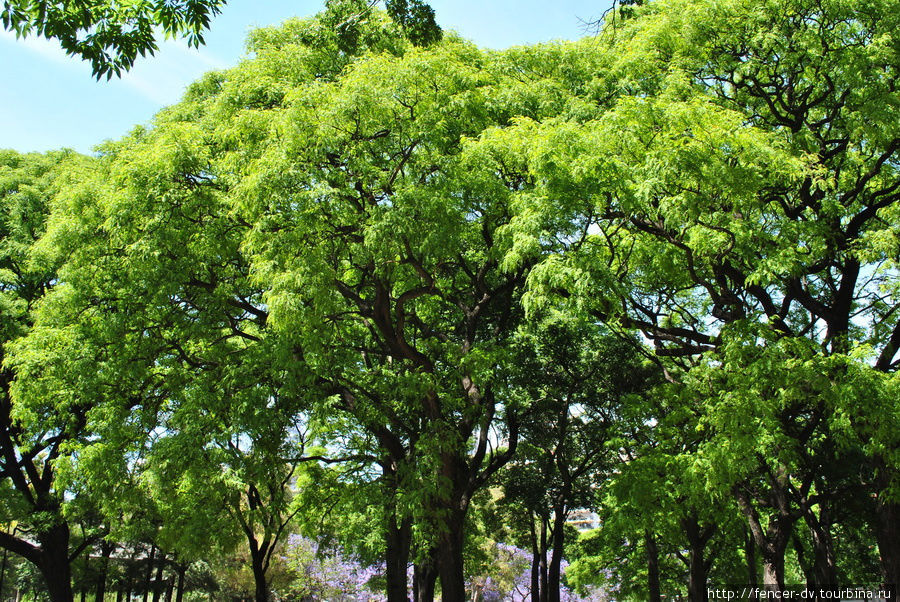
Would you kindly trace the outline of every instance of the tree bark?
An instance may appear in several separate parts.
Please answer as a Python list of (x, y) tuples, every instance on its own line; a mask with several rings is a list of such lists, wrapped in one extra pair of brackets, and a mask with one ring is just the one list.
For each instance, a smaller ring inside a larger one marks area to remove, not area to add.
[(436, 549), (430, 550), (427, 558), (417, 561), (414, 566), (413, 573), (413, 596), (415, 602), (433, 602), (435, 595), (435, 590), (438, 574), (435, 562)]
[(682, 527), (689, 545), (689, 557), (688, 562), (689, 576), (688, 589), (690, 602), (708, 602), (707, 579), (711, 562), (706, 559), (706, 546), (716, 530), (715, 526), (702, 527), (696, 514), (692, 513), (681, 520)]
[(564, 505), (558, 505), (554, 510), (554, 522), (552, 534), (552, 553), (548, 573), (548, 602), (560, 602), (561, 574), (561, 562), (563, 558), (565, 535), (565, 523), (567, 516), (567, 512)]
[(541, 558), (541, 552), (535, 524), (535, 515), (530, 512), (530, 529), (532, 553), (531, 574), (531, 584), (530, 599), (533, 602), (539, 602), (541, 599), (540, 574)]
[(251, 562), (255, 588), (255, 602), (268, 602), (269, 596), (269, 592), (264, 565), (264, 554), (253, 546), (251, 549)]
[(182, 602), (185, 586), (185, 577), (187, 566), (180, 563), (177, 568), (177, 583), (175, 597), (175, 602)]
[(448, 602), (457, 600), (461, 602), (466, 598), (463, 558), (463, 544), (464, 538), (462, 525), (464, 516), (462, 512), (455, 512), (449, 528), (445, 529), (439, 537), (438, 575), (440, 579), (442, 600)]
[(879, 499), (876, 505), (876, 535), (881, 561), (884, 585), (888, 586), (892, 585), (895, 592), (900, 585), (900, 504)]
[(645, 545), (647, 554), (648, 572), (648, 600), (651, 602), (661, 602), (661, 594), (658, 547), (655, 536), (651, 530), (645, 530)]
[(409, 563), (411, 540), (411, 520), (405, 519), (398, 522), (396, 514), (391, 507), (386, 532), (386, 541), (385, 558), (386, 562), (387, 602), (407, 602), (408, 598), (407, 568)]
[(71, 584), (71, 565), (68, 557), (69, 549), (69, 529), (67, 523), (58, 523), (40, 534), (38, 538), (41, 550), (38, 567), (47, 585), (47, 591), (51, 602), (73, 602), (73, 596)]
[(142, 597), (142, 602), (148, 602), (150, 593), (153, 570), (153, 563), (156, 552), (156, 548), (155, 544), (152, 544), (147, 558), (147, 567), (144, 582), (144, 591)]
[(164, 570), (166, 558), (164, 553), (161, 553), (157, 558), (157, 569), (155, 582), (153, 588), (152, 602), (160, 602), (163, 591), (163, 584)]
[(752, 533), (747, 529), (745, 540), (745, 556), (747, 571), (747, 584), (751, 591), (755, 591), (758, 583), (758, 570), (756, 556), (756, 548)]
[(539, 556), (539, 587), (540, 595), (539, 602), (549, 602), (548, 583), (547, 549), (548, 549), (547, 538), (547, 521), (545, 517), (540, 517), (540, 533)]
[(95, 598), (97, 602), (104, 602), (106, 591), (106, 586), (109, 564), (109, 560), (115, 545), (103, 539), (100, 544), (101, 552), (101, 559)]

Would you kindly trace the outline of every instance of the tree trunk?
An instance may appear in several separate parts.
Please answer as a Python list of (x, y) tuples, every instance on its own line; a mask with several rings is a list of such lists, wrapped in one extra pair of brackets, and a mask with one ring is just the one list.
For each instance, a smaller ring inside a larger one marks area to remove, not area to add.
[(651, 602), (661, 602), (661, 594), (659, 564), (659, 556), (657, 544), (655, 536), (650, 530), (646, 530), (645, 535), (645, 543), (647, 555), (648, 569), (648, 600)]
[(408, 596), (407, 569), (409, 562), (411, 539), (411, 522), (408, 518), (398, 523), (396, 515), (391, 508), (386, 533), (386, 547), (385, 552), (387, 591), (387, 602), (407, 602)]
[(820, 589), (837, 586), (837, 570), (833, 539), (831, 532), (831, 521), (828, 503), (823, 501), (819, 505), (820, 509), (818, 518), (811, 508), (805, 508), (804, 518), (809, 528), (813, 550), (812, 581), (809, 585)]
[(884, 584), (893, 586), (896, 590), (900, 585), (900, 504), (879, 499), (876, 508), (876, 535), (881, 561)]
[(747, 570), (747, 582), (748, 588), (756, 588), (758, 583), (758, 570), (756, 558), (756, 548), (752, 533), (747, 529), (745, 541), (745, 558)]
[(144, 591), (142, 597), (142, 602), (148, 602), (150, 593), (153, 570), (153, 563), (156, 552), (156, 548), (155, 544), (152, 544), (147, 558), (147, 568), (145, 573), (144, 586)]
[(696, 512), (691, 512), (681, 520), (681, 525), (689, 545), (689, 556), (688, 560), (689, 578), (688, 586), (689, 600), (693, 602), (708, 602), (707, 577), (711, 562), (706, 559), (706, 546), (716, 531), (716, 527), (709, 525), (702, 527)]
[(106, 583), (108, 574), (109, 560), (114, 547), (109, 541), (102, 540), (100, 545), (101, 551), (101, 559), (95, 598), (97, 602), (104, 602), (106, 591)]
[(2, 563), (0, 563), (0, 599), (7, 599), (3, 596), (3, 592), (5, 585), (5, 577), (7, 566), (8, 551), (4, 547), (3, 554)]
[(254, 549), (251, 554), (251, 558), (252, 570), (254, 578), (255, 588), (255, 602), (268, 602), (269, 596), (268, 583), (267, 585), (266, 576), (263, 564), (263, 554)]
[(554, 510), (554, 523), (552, 535), (552, 554), (548, 572), (548, 602), (560, 602), (561, 574), (561, 562), (563, 558), (565, 535), (565, 524), (567, 513), (564, 505), (559, 505)]
[(153, 588), (152, 602), (160, 602), (163, 591), (163, 582), (165, 562), (166, 558), (164, 553), (161, 553), (157, 559), (157, 569), (155, 582)]
[(413, 592), (414, 602), (433, 602), (435, 594), (435, 589), (438, 576), (435, 560), (437, 552), (435, 549), (431, 549), (427, 558), (420, 560), (414, 565), (413, 574)]
[(465, 508), (458, 506), (451, 513), (449, 522), (441, 531), (438, 541), (438, 574), (440, 579), (442, 600), (446, 602), (457, 601), (461, 602), (465, 600), (466, 596), (463, 560), (464, 528)]
[(547, 518), (541, 517), (540, 529), (539, 568), (539, 589), (540, 595), (539, 602), (549, 602), (548, 585), (547, 550), (548, 549), (547, 538)]
[(177, 568), (177, 583), (175, 597), (175, 602), (182, 602), (185, 586), (185, 577), (187, 566), (185, 565), (179, 564)]
[(535, 524), (537, 518), (533, 512), (529, 511), (530, 527), (530, 537), (532, 557), (530, 578), (531, 578), (530, 600), (533, 602), (539, 602), (541, 598), (540, 576), (541, 554), (537, 531)]
[(41, 552), (38, 567), (47, 585), (47, 592), (51, 602), (73, 602), (73, 596), (71, 584), (71, 565), (68, 557), (69, 549), (69, 529), (67, 524), (61, 523), (51, 527), (38, 536)]
[[(759, 550), (763, 566), (763, 588), (767, 591), (777, 591), (784, 590), (784, 556), (790, 537), (795, 519), (787, 513), (786, 508), (779, 508), (769, 518), (767, 528), (763, 530), (759, 515), (746, 492), (737, 486), (734, 491), (739, 507), (747, 519), (747, 523), (757, 548)], [(787, 505), (783, 501), (782, 506)]]

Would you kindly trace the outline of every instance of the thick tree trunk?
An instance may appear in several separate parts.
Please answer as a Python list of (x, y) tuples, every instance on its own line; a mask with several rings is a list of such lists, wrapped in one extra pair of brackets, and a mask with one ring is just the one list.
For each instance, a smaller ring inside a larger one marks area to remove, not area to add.
[(68, 557), (69, 549), (69, 529), (67, 524), (62, 523), (51, 527), (38, 536), (41, 552), (38, 567), (47, 585), (47, 591), (51, 602), (73, 602), (73, 596), (71, 584), (71, 565)]
[(707, 579), (708, 573), (711, 563), (706, 557), (706, 546), (716, 530), (715, 525), (702, 527), (696, 513), (691, 513), (681, 520), (681, 525), (689, 545), (689, 556), (688, 560), (689, 578), (688, 586), (689, 600), (693, 602), (708, 602)]
[(776, 592), (784, 589), (784, 556), (772, 556), (762, 553), (763, 575), (763, 586), (766, 591)]
[(900, 585), (900, 504), (879, 499), (876, 508), (876, 535), (881, 561), (884, 584), (894, 586), (895, 592)]
[(829, 507), (826, 501), (819, 504), (820, 509), (818, 517), (810, 508), (805, 509), (804, 517), (810, 532), (813, 551), (812, 582), (807, 585), (818, 588), (824, 588), (837, 585), (837, 570), (833, 539), (831, 532), (831, 521)]
[(648, 576), (648, 600), (651, 602), (661, 602), (661, 594), (658, 547), (654, 534), (649, 529), (645, 533), (645, 544), (647, 556)]
[(407, 602), (408, 598), (407, 568), (409, 563), (411, 539), (411, 521), (407, 519), (402, 521), (398, 524), (397, 518), (392, 509), (386, 530), (386, 547), (385, 552), (387, 591), (387, 602)]
[(256, 551), (251, 552), (251, 562), (255, 588), (255, 602), (268, 602), (269, 598), (269, 590), (263, 563), (263, 554)]
[(442, 601), (447, 602), (456, 601), (463, 602), (466, 597), (463, 556), (464, 532), (463, 527), (464, 523), (465, 511), (461, 509), (454, 509), (449, 523), (442, 531), (439, 537), (438, 550), (438, 573), (440, 580)]
[(560, 602), (561, 574), (561, 562), (563, 558), (565, 535), (565, 523), (567, 515), (565, 507), (562, 504), (554, 509), (554, 523), (552, 535), (552, 554), (548, 572), (548, 602)]
[(767, 527), (763, 529), (760, 518), (749, 497), (745, 491), (739, 487), (734, 490), (739, 507), (747, 519), (747, 524), (760, 555), (763, 567), (763, 588), (767, 591), (778, 591), (784, 589), (784, 561), (785, 553), (793, 528), (795, 518), (789, 515), (785, 509), (786, 503), (782, 499), (782, 508), (776, 510), (777, 514), (770, 516)]
[(752, 590), (757, 587), (758, 581), (758, 571), (756, 555), (756, 548), (752, 533), (748, 529), (746, 534), (745, 543), (745, 557), (747, 572), (747, 586)]

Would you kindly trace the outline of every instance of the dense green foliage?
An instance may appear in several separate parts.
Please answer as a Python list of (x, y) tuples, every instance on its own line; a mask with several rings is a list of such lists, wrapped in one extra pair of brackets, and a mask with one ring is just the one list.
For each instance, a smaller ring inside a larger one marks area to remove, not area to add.
[[(3, 325), (2, 506), (6, 525), (0, 544), (42, 574), (52, 600), (71, 600), (70, 572), (78, 589), (144, 591), (155, 586), (266, 600), (274, 593), (299, 599), (382, 593), (387, 600), (531, 599), (548, 602), (605, 588), (626, 599), (707, 598), (707, 586), (729, 583), (767, 586), (896, 583), (900, 578), (900, 313), (897, 308), (900, 237), (899, 3), (846, 0), (665, 0), (620, 3), (596, 38), (487, 52), (435, 28), (431, 11), (421, 2), (388, 2), (387, 13), (347, 0), (331, 2), (320, 16), (253, 32), (244, 63), (204, 77), (146, 127), (100, 148), (98, 156), (2, 154), (0, 278)], [(580, 511), (593, 511), (599, 528), (581, 536), (567, 523)]]

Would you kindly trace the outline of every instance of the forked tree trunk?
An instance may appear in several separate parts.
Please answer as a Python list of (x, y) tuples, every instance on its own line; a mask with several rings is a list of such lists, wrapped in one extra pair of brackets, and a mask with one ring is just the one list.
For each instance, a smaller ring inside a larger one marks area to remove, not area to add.
[(560, 602), (561, 574), (561, 564), (563, 557), (564, 550), (565, 524), (567, 513), (564, 505), (558, 505), (554, 510), (554, 523), (552, 535), (552, 552), (551, 559), (548, 571), (548, 602)]
[(386, 564), (387, 602), (407, 602), (408, 597), (407, 568), (409, 563), (411, 540), (411, 521), (406, 519), (398, 523), (397, 517), (393, 509), (389, 509), (390, 515), (386, 529), (386, 545), (385, 556)]
[(548, 583), (548, 576), (547, 553), (548, 546), (547, 541), (547, 521), (544, 517), (540, 517), (540, 524), (539, 574), (539, 589), (540, 593), (539, 602), (549, 602)]
[(435, 562), (437, 551), (433, 549), (430, 550), (427, 558), (417, 561), (413, 570), (413, 594), (414, 602), (433, 602), (435, 595), (435, 590), (438, 577), (438, 574)]
[(696, 514), (692, 513), (681, 520), (681, 525), (689, 545), (688, 570), (689, 568), (688, 597), (691, 602), (708, 602), (707, 578), (709, 569), (711, 565), (711, 561), (707, 559), (706, 546), (716, 531), (716, 526), (701, 526)]

